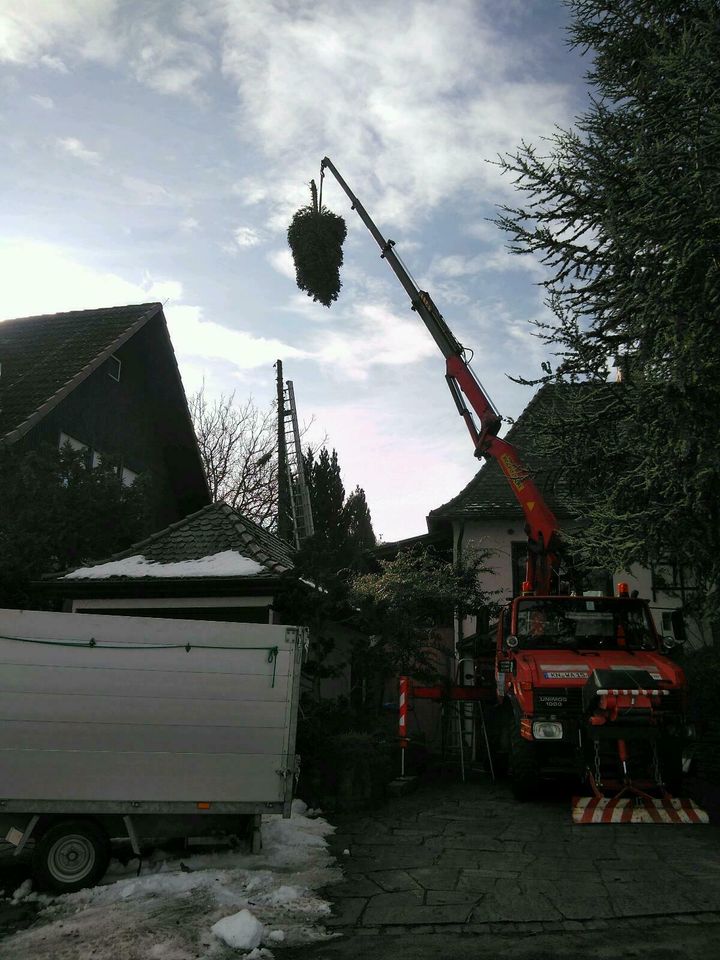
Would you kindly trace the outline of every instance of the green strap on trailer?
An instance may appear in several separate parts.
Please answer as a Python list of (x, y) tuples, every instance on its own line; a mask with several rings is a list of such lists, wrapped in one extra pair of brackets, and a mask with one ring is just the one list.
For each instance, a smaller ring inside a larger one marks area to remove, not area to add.
[(26, 638), (1, 635), (0, 639), (16, 642), (60, 647), (92, 649), (136, 651), (181, 649), (188, 653), (193, 649), (258, 651), (267, 652), (267, 662), (273, 665), (271, 688), (275, 687), (277, 662), (279, 651), (278, 646), (238, 647), (208, 644), (191, 644), (187, 642), (183, 644), (122, 644), (98, 643), (93, 637), (88, 640), (59, 640), (32, 638)]

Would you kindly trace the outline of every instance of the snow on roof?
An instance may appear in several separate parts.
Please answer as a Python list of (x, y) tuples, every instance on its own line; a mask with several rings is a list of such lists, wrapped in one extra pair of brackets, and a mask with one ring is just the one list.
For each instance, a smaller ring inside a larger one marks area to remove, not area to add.
[(66, 575), (62, 579), (104, 579), (112, 577), (126, 577), (130, 578), (153, 577), (179, 578), (184, 577), (227, 577), (250, 576), (267, 574), (268, 570), (255, 560), (243, 556), (238, 552), (231, 549), (201, 558), (164, 563), (149, 561), (142, 555), (138, 555), (89, 567), (79, 568)]

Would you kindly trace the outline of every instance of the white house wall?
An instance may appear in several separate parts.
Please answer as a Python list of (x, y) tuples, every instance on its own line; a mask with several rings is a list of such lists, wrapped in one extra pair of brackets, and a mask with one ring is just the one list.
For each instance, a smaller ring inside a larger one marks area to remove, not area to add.
[[(487, 564), (491, 571), (483, 578), (483, 586), (489, 591), (499, 591), (499, 599), (504, 600), (512, 597), (513, 590), (512, 571), (512, 544), (526, 539), (522, 521), (507, 518), (503, 520), (484, 521), (472, 520), (453, 522), (454, 557), (457, 561), (460, 554), (465, 555), (474, 547), (486, 548), (492, 552)], [(637, 589), (641, 598), (648, 600), (658, 632), (662, 635), (672, 632), (667, 623), (663, 624), (663, 613), (668, 613), (682, 605), (681, 599), (666, 592), (656, 591), (653, 598), (651, 570), (634, 566), (630, 571), (620, 571), (613, 575), (614, 589), (621, 582), (628, 583), (630, 591)], [(699, 647), (712, 642), (710, 631), (686, 617), (689, 648)], [(466, 637), (476, 631), (476, 618), (468, 617), (462, 623), (462, 633)]]
[[(512, 598), (512, 542), (524, 539), (525, 535), (521, 524), (514, 524), (512, 520), (486, 522), (474, 521), (454, 521), (453, 528), (454, 560), (458, 560), (460, 555), (465, 556), (475, 548), (488, 549), (491, 554), (487, 562), (489, 572), (483, 577), (483, 587), (490, 592), (498, 591), (499, 600)], [(467, 637), (477, 630), (476, 617), (466, 617), (462, 624), (462, 634)]]

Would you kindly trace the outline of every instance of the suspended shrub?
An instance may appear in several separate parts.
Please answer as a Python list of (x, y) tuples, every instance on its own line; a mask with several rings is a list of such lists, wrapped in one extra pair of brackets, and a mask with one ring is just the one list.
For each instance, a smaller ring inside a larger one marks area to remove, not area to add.
[(343, 261), (342, 245), (346, 236), (346, 225), (344, 219), (318, 204), (318, 197), (315, 182), (311, 181), (312, 204), (298, 210), (294, 215), (288, 229), (288, 241), (295, 265), (297, 286), (315, 300), (328, 307), (337, 299), (341, 286), (339, 269)]

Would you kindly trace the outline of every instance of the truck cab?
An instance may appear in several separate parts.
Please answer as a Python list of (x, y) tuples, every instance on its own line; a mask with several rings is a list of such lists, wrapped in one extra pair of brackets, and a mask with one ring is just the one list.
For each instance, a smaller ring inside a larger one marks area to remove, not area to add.
[(620, 596), (523, 594), (507, 604), (498, 623), (496, 651), (497, 696), (501, 711), (499, 749), (507, 758), (514, 789), (519, 798), (531, 798), (541, 777), (570, 773), (584, 778), (590, 772), (600, 784), (623, 776), (617, 768), (617, 741), (628, 745), (634, 773), (676, 787), (681, 771), (685, 715), (686, 682), (683, 670), (666, 655), (673, 640), (658, 637), (647, 602), (625, 593)]

